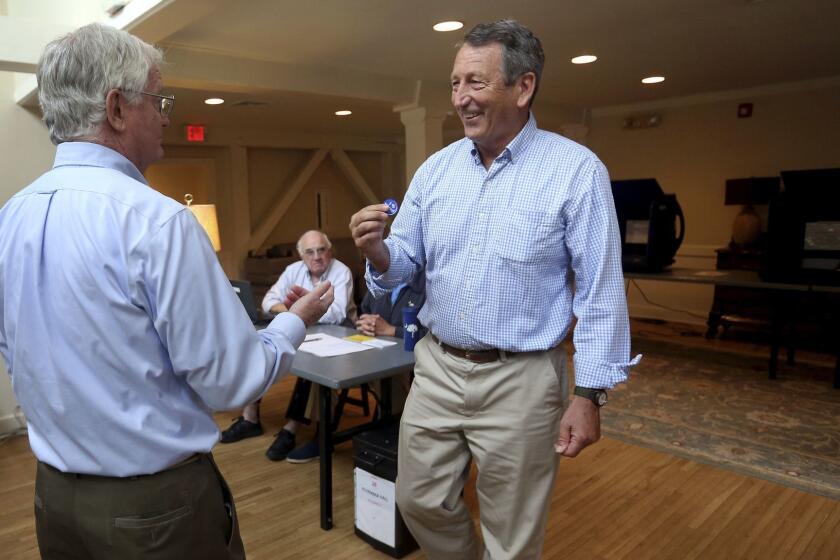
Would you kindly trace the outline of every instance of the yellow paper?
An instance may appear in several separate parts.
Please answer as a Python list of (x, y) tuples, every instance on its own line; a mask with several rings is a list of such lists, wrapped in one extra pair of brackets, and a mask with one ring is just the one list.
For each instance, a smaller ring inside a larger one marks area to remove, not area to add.
[(353, 335), (345, 337), (345, 340), (362, 343), (363, 342), (369, 341), (374, 339), (374, 337), (372, 337), (360, 334), (355, 334), (357, 335)]

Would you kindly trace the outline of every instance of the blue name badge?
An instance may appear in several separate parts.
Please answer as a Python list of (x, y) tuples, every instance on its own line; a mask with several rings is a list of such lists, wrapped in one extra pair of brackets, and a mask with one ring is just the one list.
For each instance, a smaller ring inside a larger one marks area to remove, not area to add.
[(391, 198), (387, 198), (384, 202), (388, 207), (387, 215), (392, 216), (398, 212), (399, 206), (396, 200)]

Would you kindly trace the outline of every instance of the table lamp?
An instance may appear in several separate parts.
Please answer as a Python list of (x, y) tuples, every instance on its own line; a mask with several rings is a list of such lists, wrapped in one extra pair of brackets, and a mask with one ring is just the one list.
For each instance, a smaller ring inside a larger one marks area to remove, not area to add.
[(184, 199), (188, 208), (194, 215), (207, 234), (215, 251), (219, 252), (221, 248), (216, 209), (214, 204), (192, 204), (193, 200), (193, 195), (189, 193), (185, 195)]
[(780, 191), (780, 177), (750, 177), (750, 178), (728, 179), (726, 183), (725, 194), (725, 205), (742, 205), (741, 211), (735, 218), (732, 229), (732, 243), (737, 246), (744, 247), (755, 246), (761, 240), (762, 230), (762, 223), (760, 215), (756, 211), (753, 205), (765, 205)]

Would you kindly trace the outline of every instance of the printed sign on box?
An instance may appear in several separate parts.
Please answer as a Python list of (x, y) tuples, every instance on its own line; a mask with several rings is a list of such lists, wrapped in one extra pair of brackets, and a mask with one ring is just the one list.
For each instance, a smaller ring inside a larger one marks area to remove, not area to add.
[(396, 534), (395, 514), (396, 510), (395, 497), (395, 483), (374, 475), (357, 467), (354, 469), (355, 487), (355, 525), (358, 529), (382, 543), (395, 548)]

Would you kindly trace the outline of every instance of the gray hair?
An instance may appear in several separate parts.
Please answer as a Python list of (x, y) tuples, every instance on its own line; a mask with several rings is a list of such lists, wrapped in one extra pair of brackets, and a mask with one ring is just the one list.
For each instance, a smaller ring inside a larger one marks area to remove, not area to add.
[(80, 28), (49, 43), (40, 58), (37, 70), (38, 94), (44, 121), (49, 131), (51, 141), (56, 144), (76, 139), (96, 137), (105, 118), (105, 97), (112, 88), (121, 90), (130, 104), (139, 103), (140, 93), (147, 84), (150, 71), (163, 63), (163, 54), (159, 49), (122, 30), (95, 23)]
[(532, 71), (536, 77), (534, 91), (529, 106), (533, 104), (540, 82), (545, 59), (544, 53), (540, 40), (527, 28), (515, 20), (508, 19), (489, 23), (482, 23), (475, 26), (465, 35), (463, 43), (475, 47), (479, 47), (496, 43), (501, 46), (502, 56), (502, 72), (506, 85), (510, 86), (522, 75)]
[(310, 230), (301, 235), (301, 236), (297, 242), (296, 247), (297, 251), (301, 256), (303, 254), (302, 247), (302, 239), (307, 235), (311, 233), (317, 233), (321, 235), (328, 250), (333, 246), (332, 245), (327, 235), (323, 232), (319, 230)]

